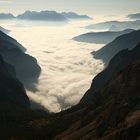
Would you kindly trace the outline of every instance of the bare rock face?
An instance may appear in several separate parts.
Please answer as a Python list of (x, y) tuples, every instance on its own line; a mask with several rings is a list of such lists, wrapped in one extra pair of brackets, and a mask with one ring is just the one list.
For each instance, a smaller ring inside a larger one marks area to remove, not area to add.
[(15, 68), (16, 73), (17, 77), (24, 85), (27, 89), (32, 90), (36, 90), (36, 84), (40, 75), (41, 69), (37, 62), (37, 60), (33, 57), (25, 53), (26, 49), (20, 44), (15, 40), (2, 32), (0, 32), (0, 53), (5, 61), (10, 64), (14, 66)]

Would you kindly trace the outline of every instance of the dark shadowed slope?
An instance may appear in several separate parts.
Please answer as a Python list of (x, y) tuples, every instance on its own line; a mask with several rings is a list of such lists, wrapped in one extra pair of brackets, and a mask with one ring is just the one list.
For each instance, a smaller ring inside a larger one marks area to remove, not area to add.
[(20, 81), (17, 80), (15, 74), (16, 76), (15, 72), (14, 67), (10, 65), (3, 61), (2, 57), (0, 55), (0, 105), (5, 104), (5, 105), (8, 104), (12, 104), (17, 105), (22, 107), (26, 107), (28, 108), (30, 107), (30, 103), (23, 86), (20, 82)]
[[(30, 107), (30, 103), (29, 99), (26, 94), (25, 90), (21, 82), (16, 78), (15, 73), (14, 67), (10, 65), (3, 61), (3, 59), (0, 55), (0, 139), (4, 140), (8, 140), (17, 139), (19, 140), (19, 136), (22, 135), (22, 138), (20, 139), (24, 138), (25, 135), (32, 136), (32, 139), (34, 139), (33, 136), (36, 132), (33, 127), (31, 131), (31, 129), (29, 129), (30, 124), (34, 121), (38, 119), (45, 119), (43, 118), (47, 117), (47, 113), (41, 110), (31, 110)], [(38, 133), (40, 133), (39, 130), (38, 128)], [(26, 139), (29, 139), (27, 136)]]
[[(106, 69), (95, 77), (93, 80), (91, 87), (87, 92), (78, 105), (67, 110), (56, 114), (50, 114), (48, 115), (41, 111), (35, 111), (19, 109), (17, 105), (16, 112), (14, 109), (14, 113), (11, 111), (7, 113), (7, 112), (0, 111), (0, 116), (3, 115), (6, 120), (1, 122), (0, 129), (1, 132), (0, 135), (4, 135), (4, 138), (7, 138), (24, 140), (53, 140), (51, 139), (60, 140), (79, 140), (81, 139), (88, 140), (137, 140), (140, 136), (140, 87), (140, 44), (131, 50), (124, 50), (118, 53), (111, 61)], [(13, 121), (7, 121), (11, 116)]]
[(101, 44), (106, 44), (112, 41), (117, 37), (121, 35), (129, 33), (135, 30), (132, 29), (127, 29), (123, 31), (118, 31), (114, 32), (110, 31), (102, 32), (92, 32), (84, 34), (78, 36), (73, 38), (75, 41), (84, 42), (92, 43)]
[(135, 13), (137, 14), (131, 14), (127, 16), (128, 18), (133, 19), (140, 19), (140, 13)]
[[(69, 128), (64, 131), (63, 133), (56, 136), (55, 140), (77, 140), (79, 139), (90, 140), (137, 140), (140, 135), (139, 131), (140, 129), (140, 70), (140, 44), (136, 48), (131, 51), (126, 50), (119, 53), (112, 59), (107, 69), (96, 76), (93, 80), (91, 87), (82, 99), (80, 103), (75, 107), (69, 110), (64, 113), (66, 118), (70, 117), (71, 121), (75, 119), (75, 123), (66, 122), (69, 123)], [(103, 85), (101, 80), (106, 79), (105, 83)]]
[[(140, 44), (135, 49), (135, 51), (130, 51), (126, 50), (126, 54), (122, 56), (122, 60), (126, 60), (128, 63), (119, 71), (115, 75), (109, 79), (103, 87), (95, 93), (92, 89), (88, 89), (91, 91), (90, 100), (86, 101), (86, 104), (81, 103), (77, 106), (63, 112), (56, 114), (45, 115), (43, 112), (39, 111), (34, 112), (30, 110), (20, 110), (16, 115), (10, 112), (6, 113), (6, 120), (7, 116), (12, 117), (14, 121), (10, 122), (11, 121), (4, 121), (2, 125), (0, 125), (1, 135), (5, 134), (4, 138), (18, 139), (25, 140), (23, 139), (29, 140), (33, 139), (42, 140), (81, 140), (79, 139), (89, 140), (138, 140), (140, 133), (139, 134), (140, 126), (140, 65), (140, 56), (136, 58), (131, 61), (125, 59), (126, 56), (129, 58), (137, 55), (135, 53), (140, 52)], [(118, 58), (113, 58), (116, 59), (115, 63)], [(101, 77), (98, 74), (97, 77)]]
[(10, 13), (0, 13), (0, 20), (10, 19), (14, 19), (15, 18), (14, 15), (13, 15)]
[(78, 121), (77, 121), (73, 124), (71, 124), (69, 128), (60, 135), (59, 135), (54, 139), (57, 140), (77, 140), (81, 139), (88, 140), (139, 140), (140, 134), (139, 132), (140, 128), (140, 81), (140, 60), (134, 62), (124, 69), (124, 70), (117, 74), (115, 78), (110, 80), (106, 86), (99, 92), (92, 96), (92, 100), (88, 106), (85, 109), (82, 116), (80, 116)]
[(137, 30), (140, 29), (140, 20), (135, 20), (137, 21), (111, 21), (103, 22), (95, 24), (94, 24), (87, 26), (86, 27), (86, 28), (91, 29), (111, 29), (109, 28), (113, 26), (111, 25), (116, 26), (114, 27), (118, 29), (116, 30), (124, 30), (128, 28)]
[(96, 76), (93, 80), (90, 90), (88, 90), (86, 94), (83, 96), (86, 97), (82, 99), (81, 102), (81, 103), (85, 103), (89, 101), (87, 100), (90, 99), (90, 94), (92, 97), (92, 94), (101, 89), (106, 85), (108, 80), (111, 78), (112, 78), (120, 71), (124, 68), (130, 63), (138, 59), (140, 59), (140, 43), (137, 47), (133, 47), (135, 48), (131, 50), (126, 49), (121, 51), (112, 58), (107, 67), (105, 70), (98, 74), (98, 76)]
[(91, 20), (92, 18), (86, 15), (80, 15), (76, 13), (72, 12), (62, 12), (61, 14), (65, 17), (69, 19), (76, 20)]
[(94, 58), (98, 59), (102, 59), (105, 63), (107, 65), (108, 63), (114, 55), (115, 55), (120, 51), (124, 49), (128, 49), (126, 48), (130, 49), (134, 48), (140, 41), (140, 30), (136, 31), (123, 35), (120, 36), (110, 43), (105, 46), (99, 50), (95, 52), (93, 52), (93, 54)]
[(34, 90), (36, 89), (35, 84), (37, 83), (39, 75), (40, 75), (41, 69), (37, 63), (37, 60), (31, 56), (27, 54), (24, 53), (24, 52), (26, 49), (15, 40), (12, 38), (8, 36), (2, 32), (0, 32), (0, 53), (3, 57), (6, 62), (14, 66), (16, 71), (17, 78), (24, 84), (26, 88), (30, 90)]
[(54, 21), (67, 21), (67, 20), (62, 14), (58, 13), (55, 11), (42, 11), (38, 12), (34, 11), (27, 11), (22, 14), (17, 16), (18, 19), (33, 20), (39, 20)]

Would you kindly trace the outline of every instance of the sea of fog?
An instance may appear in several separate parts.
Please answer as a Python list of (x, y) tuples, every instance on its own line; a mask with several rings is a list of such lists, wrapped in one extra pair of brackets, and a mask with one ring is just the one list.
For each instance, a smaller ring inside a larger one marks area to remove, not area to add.
[(2, 22), (1, 26), (2, 26), (11, 30), (9, 35), (16, 39), (20, 43), (27, 49), (27, 53), (31, 55), (37, 59), (40, 66), (42, 70), (37, 87), (38, 91), (36, 92), (26, 91), (31, 100), (35, 101), (35, 102), (39, 103), (52, 112), (58, 112), (71, 106), (77, 104), (84, 94), (87, 91), (91, 84), (92, 79), (103, 69), (103, 63), (99, 60), (95, 60), (91, 54), (91, 52), (100, 49), (103, 45), (83, 43), (77, 42), (71, 39), (74, 37), (83, 33), (91, 31), (83, 28), (85, 26), (91, 23), (88, 21), (77, 21), (66, 23), (58, 23), (36, 22), (22, 21), (14, 20), (16, 21)]

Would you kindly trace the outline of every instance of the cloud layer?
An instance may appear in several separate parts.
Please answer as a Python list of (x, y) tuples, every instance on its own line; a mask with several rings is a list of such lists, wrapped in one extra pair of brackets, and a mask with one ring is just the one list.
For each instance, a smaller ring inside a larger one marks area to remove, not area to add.
[(76, 22), (63, 26), (32, 26), (24, 28), (22, 26), (20, 27), (12, 26), (13, 30), (10, 34), (14, 37), (27, 48), (29, 53), (38, 59), (38, 61), (42, 69), (42, 73), (37, 87), (38, 91), (35, 93), (28, 92), (28, 96), (33, 100), (39, 103), (48, 109), (53, 112), (57, 112), (67, 108), (73, 105), (77, 104), (89, 87), (94, 76), (103, 69), (103, 65), (101, 61), (94, 60), (90, 53), (95, 50), (102, 46), (96, 45), (83, 43), (79, 43), (70, 39), (77, 35), (85, 32), (85, 29), (81, 28), (83, 22), (78, 23)]

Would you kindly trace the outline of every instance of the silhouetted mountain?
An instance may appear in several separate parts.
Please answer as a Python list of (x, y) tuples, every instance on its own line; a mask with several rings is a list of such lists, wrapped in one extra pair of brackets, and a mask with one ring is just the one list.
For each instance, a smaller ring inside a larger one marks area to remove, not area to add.
[(129, 33), (135, 30), (131, 29), (127, 29), (123, 31), (114, 32), (110, 31), (102, 32), (92, 32), (84, 34), (81, 35), (73, 38), (74, 40), (82, 42), (94, 43), (99, 44), (106, 44), (112, 41), (117, 37), (121, 35)]
[[(140, 81), (139, 83), (140, 77), (140, 59), (136, 61), (135, 61), (129, 65), (115, 76), (115, 78), (109, 80), (107, 84), (108, 85), (105, 85), (103, 89), (91, 96), (91, 102), (89, 102), (87, 106), (83, 109), (83, 114), (75, 118), (80, 118), (74, 121), (76, 122), (70, 124), (68, 129), (67, 129), (62, 133), (55, 137), (55, 140), (79, 140), (77, 139), (91, 140), (138, 140), (140, 136), (139, 129), (140, 131), (140, 96), (139, 98), (140, 92)], [(77, 110), (79, 111), (75, 111), (75, 114), (81, 111), (82, 111), (82, 109)], [(71, 115), (71, 119), (73, 119), (71, 114), (69, 112), (69, 115)]]
[(11, 31), (9, 30), (8, 30), (0, 26), (0, 31), (5, 32), (3, 33), (7, 34)]
[[(96, 76), (92, 83), (91, 87), (82, 99), (80, 103), (76, 106), (63, 112), (54, 115), (51, 123), (46, 127), (46, 131), (42, 135), (44, 139), (48, 139), (67, 140), (74, 140), (81, 139), (90, 140), (94, 138), (96, 140), (105, 139), (110, 140), (114, 139), (118, 140), (124, 140), (129, 140), (136, 139), (140, 135), (139, 132), (140, 125), (139, 121), (140, 113), (139, 115), (140, 104), (139, 91), (140, 84), (139, 86), (140, 74), (140, 44), (136, 48), (131, 51), (127, 50), (121, 52), (114, 57), (110, 63), (107, 69), (100, 74)], [(38, 124), (41, 121), (37, 120), (39, 121), (34, 122), (34, 125)], [(103, 86), (102, 81), (105, 77), (104, 85)], [(99, 90), (94, 90), (98, 85)], [(96, 86), (93, 85), (97, 82), (99, 82)], [(98, 81), (95, 79), (99, 79), (100, 81)], [(87, 98), (87, 93), (88, 95), (89, 98)], [(100, 83), (102, 85), (99, 87)]]
[(117, 28), (119, 29), (117, 30), (124, 30), (128, 28), (137, 30), (140, 29), (140, 20), (135, 20), (137, 21), (113, 21), (103, 22), (95, 24), (94, 24), (87, 26), (86, 27), (86, 28), (91, 29), (111, 29), (109, 28), (113, 25)]
[(12, 104), (26, 108), (29, 108), (30, 107), (30, 103), (23, 86), (20, 82), (20, 81), (17, 80), (15, 75), (16, 75), (14, 67), (13, 67), (5, 62), (3, 60), (1, 56), (0, 57), (0, 106), (4, 104), (6, 105), (6, 104), (10, 105)]
[(28, 135), (34, 133), (35, 133), (34, 129), (30, 130), (28, 129), (30, 125), (31, 121), (35, 121), (37, 118), (38, 120), (46, 118), (47, 117), (47, 113), (41, 110), (31, 110), (30, 107), (30, 103), (29, 99), (26, 94), (25, 90), (21, 82), (16, 78), (15, 73), (14, 67), (10, 65), (3, 61), (2, 57), (0, 55), (0, 133), (0, 139), (6, 140), (15, 139), (13, 138), (18, 139), (18, 136), (24, 134), (22, 137), (28, 133)]
[(72, 12), (62, 12), (61, 14), (65, 17), (69, 19), (82, 20), (92, 19), (92, 18), (86, 15), (80, 15), (76, 13)]
[(102, 59), (107, 66), (108, 63), (114, 55), (115, 55), (120, 51), (124, 49), (128, 49), (126, 48), (131, 49), (133, 48), (139, 43), (140, 39), (140, 30), (137, 30), (139, 31), (135, 31), (127, 34), (122, 35), (118, 37), (113, 41), (105, 46), (99, 50), (95, 52), (93, 52), (93, 54), (94, 58), (98, 59)]
[(26, 11), (26, 12), (22, 14), (17, 16), (18, 19), (33, 20), (40, 20), (55, 21), (66, 21), (67, 20), (62, 14), (58, 13), (55, 11), (42, 11), (38, 12), (34, 11)]
[(127, 16), (128, 18), (133, 19), (140, 19), (140, 13), (135, 13), (137, 14), (131, 14)]
[(40, 74), (41, 70), (41, 69), (37, 63), (37, 60), (31, 56), (27, 54), (24, 53), (24, 52), (26, 49), (20, 44), (15, 40), (7, 35), (0, 31), (0, 53), (3, 57), (6, 62), (14, 66), (16, 71), (17, 78), (24, 84), (27, 89), (31, 90), (35, 90), (36, 88), (35, 84), (38, 82), (38, 78)]
[[(140, 44), (135, 47), (133, 45), (132, 49), (133, 48), (132, 50), (126, 49), (123, 50), (118, 53), (112, 58), (107, 67), (105, 70), (98, 74), (98, 76), (96, 76), (93, 80), (91, 87), (84, 96), (82, 100), (81, 99), (81, 103), (88, 103), (93, 93), (97, 92), (105, 86), (109, 80), (114, 78), (118, 73), (119, 72), (126, 67), (131, 63), (137, 60), (138, 59), (140, 59)], [(130, 38), (129, 41), (131, 41)], [(140, 40), (139, 41), (140, 43)]]
[[(22, 84), (16, 77), (16, 72), (13, 66), (5, 62), (1, 56), (0, 54), (0, 133), (0, 139), (6, 140), (15, 139), (19, 139), (19, 136), (22, 135), (22, 138), (27, 135), (28, 136), (32, 136), (33, 140), (34, 139), (32, 133), (36, 134), (34, 128), (30, 129), (29, 128), (31, 124), (32, 126), (32, 121), (41, 120), (42, 120), (47, 117), (48, 113), (44, 112), (46, 111), (38, 110), (31, 110), (30, 107), (30, 102), (23, 85)], [(0, 48), (2, 47), (0, 43)], [(38, 129), (38, 133), (40, 133), (39, 131)], [(29, 138), (27, 137), (26, 137), (27, 139)], [(1, 40), (0, 42), (1, 44)]]
[(79, 104), (69, 109), (56, 114), (45, 114), (42, 110), (31, 111), (33, 110), (19, 108), (19, 106), (15, 106), (15, 110), (9, 111), (9, 107), (4, 113), (0, 105), (0, 118), (5, 118), (1, 121), (0, 130), (1, 131), (0, 135), (2, 139), (23, 139), (30, 140), (34, 139), (43, 140), (47, 139), (48, 140), (77, 140), (81, 139), (88, 140), (92, 140), (94, 137), (94, 140), (137, 140), (140, 136), (139, 130), (140, 130), (140, 94), (140, 44), (130, 50), (126, 49), (118, 53), (110, 62), (108, 66), (104, 71), (99, 74), (94, 78), (90, 88), (81, 100)]
[(0, 20), (3, 19), (11, 19), (15, 18), (14, 15), (13, 15), (10, 13), (0, 13)]

